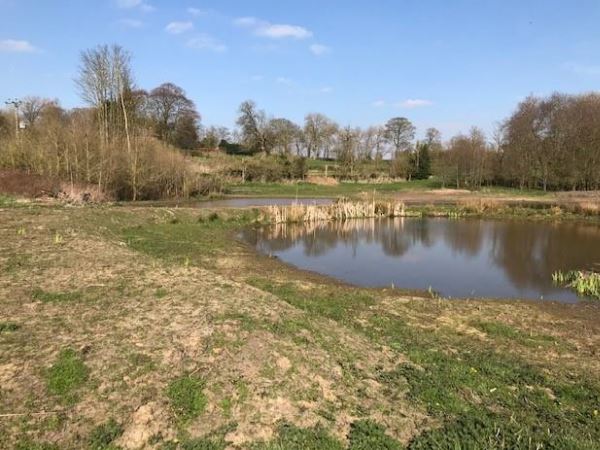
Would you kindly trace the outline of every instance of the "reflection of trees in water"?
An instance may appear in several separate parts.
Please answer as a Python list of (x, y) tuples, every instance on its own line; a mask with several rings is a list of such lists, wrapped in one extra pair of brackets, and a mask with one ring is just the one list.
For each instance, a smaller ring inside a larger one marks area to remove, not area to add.
[(484, 236), (488, 223), (480, 220), (449, 220), (442, 223), (443, 227), (443, 237), (448, 247), (455, 251), (471, 256), (475, 256), (480, 253), (483, 245)]
[(244, 236), (261, 251), (274, 252), (289, 249), (300, 242), (306, 256), (318, 256), (326, 253), (340, 244), (358, 249), (361, 243), (378, 243), (385, 255), (398, 257), (404, 255), (411, 247), (418, 245), (430, 247), (441, 241), (454, 251), (473, 258), (489, 247), (489, 255), (494, 264), (501, 268), (514, 285), (521, 289), (532, 288), (543, 290), (551, 286), (551, 274), (556, 270), (585, 269), (600, 262), (600, 226), (577, 223), (549, 223), (506, 221), (427, 219), (413, 219), (397, 218), (392, 219), (369, 219), (340, 222), (321, 222), (306, 224), (280, 224), (250, 233)]
[(325, 253), (340, 243), (347, 246), (357, 249), (360, 243), (379, 243), (384, 253), (391, 256), (402, 256), (413, 244), (420, 243), (428, 247), (434, 243), (429, 235), (429, 226), (428, 221), (422, 220), (398, 218), (392, 219), (374, 219), (351, 220), (340, 222), (317, 222), (304, 224), (279, 224), (264, 228), (248, 235), (245, 240), (257, 246), (260, 250), (269, 252), (287, 250), (301, 241), (305, 255), (317, 256)]
[(496, 263), (503, 268), (504, 272), (514, 284), (520, 288), (533, 287), (539, 288), (549, 286), (552, 273), (557, 270), (586, 269), (600, 260), (600, 227), (593, 225), (570, 223), (553, 224), (543, 223), (499, 222), (492, 227), (492, 243), (491, 256)]

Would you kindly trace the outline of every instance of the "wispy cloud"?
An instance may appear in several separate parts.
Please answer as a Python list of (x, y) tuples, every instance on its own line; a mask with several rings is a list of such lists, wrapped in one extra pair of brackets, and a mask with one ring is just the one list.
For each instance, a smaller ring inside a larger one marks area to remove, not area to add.
[(386, 102), (384, 100), (378, 99), (380, 100), (373, 101), (371, 105), (374, 107), (382, 107), (386, 105)]
[(327, 46), (320, 44), (313, 44), (309, 46), (309, 49), (314, 55), (319, 56), (324, 55), (331, 52), (331, 48)]
[(433, 102), (429, 100), (423, 99), (408, 99), (397, 103), (396, 106), (408, 109), (412, 109), (416, 108), (429, 106), (433, 104)]
[(600, 65), (595, 65), (583, 64), (572, 62), (568, 62), (563, 65), (563, 69), (579, 75), (591, 75), (593, 76), (600, 75)]
[(195, 17), (198, 17), (206, 14), (206, 11), (202, 10), (198, 8), (191, 7), (187, 9), (187, 12), (191, 15)]
[(318, 90), (322, 93), (326, 94), (331, 93), (333, 92), (333, 88), (329, 86), (325, 86)]
[(165, 27), (165, 31), (171, 34), (181, 34), (188, 31), (192, 30), (194, 26), (191, 21), (179, 22), (181, 21), (175, 21), (170, 23)]
[(279, 77), (275, 80), (277, 84), (280, 84), (288, 86), (292, 86), (294, 81), (289, 78), (285, 77)]
[(201, 34), (187, 41), (187, 46), (194, 49), (201, 50), (206, 50), (220, 53), (227, 51), (227, 46), (218, 40), (211, 36), (206, 34)]
[(31, 53), (37, 50), (32, 44), (25, 40), (5, 39), (7, 40), (0, 40), (0, 52), (21, 53)]
[(122, 9), (127, 9), (138, 8), (144, 12), (153, 12), (156, 8), (150, 4), (145, 2), (142, 0), (116, 0), (117, 6)]
[(128, 28), (139, 28), (143, 27), (144, 23), (140, 20), (134, 19), (119, 19), (117, 23), (122, 26)]
[(301, 26), (288, 24), (273, 24), (267, 21), (255, 18), (256, 17), (241, 17), (234, 20), (234, 24), (237, 26), (251, 29), (254, 34), (258, 36), (274, 39), (290, 38), (302, 40), (312, 37), (313, 33), (306, 28)]

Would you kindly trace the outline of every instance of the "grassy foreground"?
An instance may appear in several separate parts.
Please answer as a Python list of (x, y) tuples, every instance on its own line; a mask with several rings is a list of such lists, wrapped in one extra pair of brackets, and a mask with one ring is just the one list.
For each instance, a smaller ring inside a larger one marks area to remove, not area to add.
[(450, 301), (417, 297), (395, 290), (354, 288), (294, 269), (254, 253), (236, 238), (240, 229), (256, 220), (256, 212), (124, 207), (14, 207), (6, 203), (0, 215), (0, 448), (35, 449), (81, 449), (151, 448), (164, 449), (354, 449), (596, 449), (600, 440), (600, 311), (596, 305), (540, 305), (526, 302)]

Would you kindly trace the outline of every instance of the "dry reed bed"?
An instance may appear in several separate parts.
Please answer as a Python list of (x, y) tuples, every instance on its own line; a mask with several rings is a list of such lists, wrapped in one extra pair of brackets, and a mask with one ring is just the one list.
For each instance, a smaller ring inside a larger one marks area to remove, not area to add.
[(401, 202), (384, 202), (380, 201), (362, 202), (353, 202), (345, 200), (340, 200), (330, 205), (308, 205), (296, 204), (284, 206), (279, 205), (275, 206), (269, 206), (266, 210), (266, 219), (271, 223), (293, 223), (308, 222), (331, 221), (342, 221), (350, 219), (387, 217), (400, 217), (405, 215), (405, 205)]

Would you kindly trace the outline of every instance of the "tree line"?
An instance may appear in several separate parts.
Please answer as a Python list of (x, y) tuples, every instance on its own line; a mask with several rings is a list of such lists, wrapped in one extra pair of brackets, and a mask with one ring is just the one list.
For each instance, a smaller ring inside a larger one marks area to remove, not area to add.
[[(594, 93), (577, 95), (555, 94), (545, 97), (530, 96), (518, 104), (517, 108), (498, 128), (491, 142), (478, 127), (444, 140), (436, 128), (426, 129), (421, 140), (415, 139), (417, 130), (407, 117), (393, 117), (384, 124), (364, 128), (340, 125), (322, 113), (308, 113), (301, 125), (282, 117), (272, 117), (250, 100), (240, 103), (234, 131), (216, 126), (202, 127), (197, 107), (181, 87), (169, 82), (147, 91), (136, 86), (129, 53), (119, 46), (100, 46), (82, 52), (76, 86), (86, 107), (66, 110), (55, 100), (32, 97), (10, 102), (13, 108), (0, 111), (0, 167), (16, 169), (77, 183), (87, 183), (118, 198), (135, 200), (201, 194), (211, 190), (214, 181), (198, 175), (190, 163), (190, 154), (219, 150), (231, 154), (267, 157), (255, 158), (241, 170), (257, 179), (263, 168), (270, 173), (270, 178), (303, 178), (306, 173), (305, 158), (335, 160), (336, 176), (347, 179), (381, 176), (411, 180), (435, 176), (443, 185), (473, 189), (492, 184), (523, 188), (556, 189), (598, 189), (600, 185), (600, 94)], [(368, 175), (359, 169), (366, 163), (373, 169)], [(276, 154), (278, 163), (272, 163)]]
[(100, 46), (81, 53), (81, 63), (75, 83), (87, 107), (68, 110), (61, 107), (58, 101), (32, 97), (12, 102), (15, 109), (15, 116), (7, 111), (0, 115), (0, 167), (11, 168), (71, 182), (97, 186), (99, 191), (112, 193), (116, 198), (133, 200), (190, 195), (202, 189), (202, 181), (191, 172), (185, 156), (179, 149), (191, 149), (197, 147), (200, 116), (195, 106), (182, 89), (168, 82), (148, 91), (136, 87), (132, 73), (129, 53), (118, 46)]

